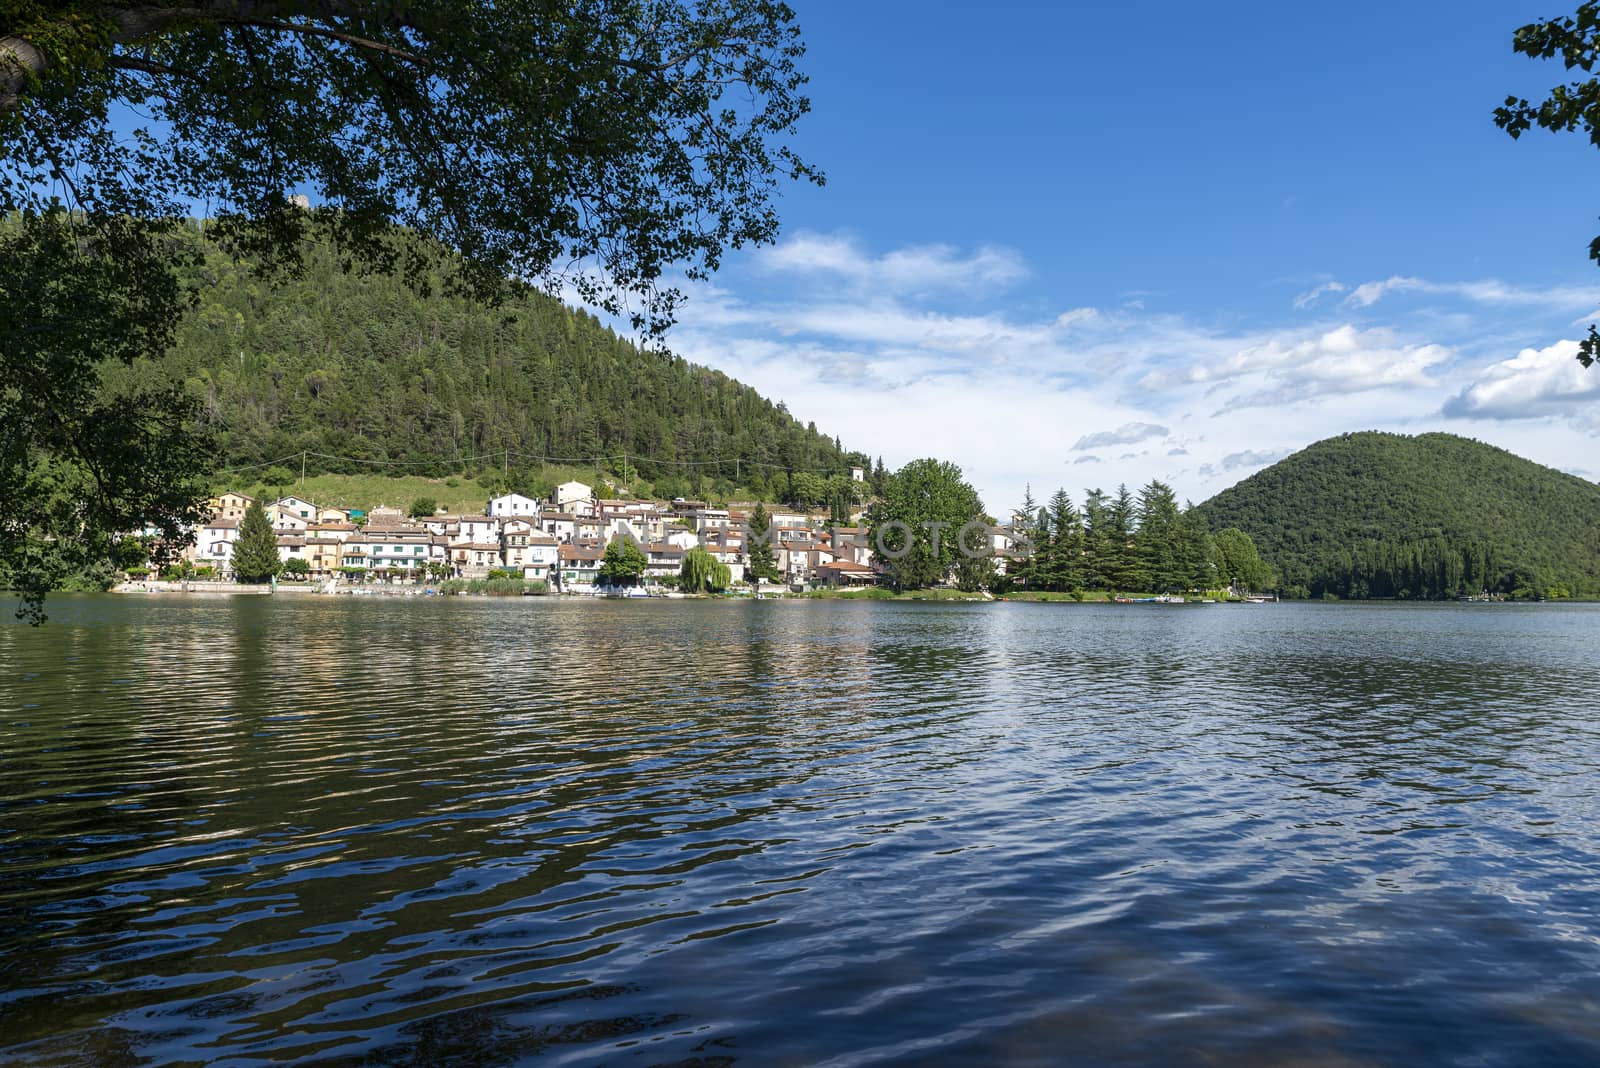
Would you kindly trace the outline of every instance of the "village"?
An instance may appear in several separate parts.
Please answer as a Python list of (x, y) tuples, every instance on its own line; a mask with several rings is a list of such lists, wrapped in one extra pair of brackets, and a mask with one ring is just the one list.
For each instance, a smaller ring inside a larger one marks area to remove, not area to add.
[[(571, 480), (556, 486), (546, 500), (510, 493), (489, 500), (482, 514), (409, 515), (394, 506), (359, 509), (323, 506), (291, 494), (263, 505), (276, 537), (284, 581), (315, 585), (327, 592), (377, 586), (418, 587), (454, 579), (516, 578), (533, 590), (570, 594), (602, 593), (601, 567), (607, 546), (619, 537), (633, 541), (647, 560), (639, 586), (646, 591), (674, 586), (688, 551), (699, 546), (728, 568), (732, 585), (758, 585), (749, 571), (750, 507), (714, 507), (702, 500), (597, 499), (591, 486)], [(830, 525), (826, 518), (774, 506), (766, 532), (778, 585), (794, 590), (872, 586), (880, 576), (864, 525)], [(233, 581), (232, 556), (244, 515), (256, 500), (243, 492), (225, 492), (210, 498), (207, 518), (195, 528), (193, 542), (183, 552), (187, 575)]]

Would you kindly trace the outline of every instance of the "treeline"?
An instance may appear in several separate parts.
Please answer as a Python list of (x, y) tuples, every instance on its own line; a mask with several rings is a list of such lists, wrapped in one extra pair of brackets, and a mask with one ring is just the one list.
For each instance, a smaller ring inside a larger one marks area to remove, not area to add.
[(1061, 488), (1042, 506), (1029, 490), (1013, 521), (1013, 536), (1020, 558), (1007, 569), (1010, 580), (1021, 588), (1049, 591), (1097, 590), (1160, 593), (1213, 589), (1235, 585), (1248, 591), (1271, 588), (1272, 570), (1262, 561), (1248, 535), (1234, 528), (1212, 535), (1203, 516), (1191, 508), (1180, 508), (1171, 486), (1153, 479), (1135, 497), (1124, 484), (1109, 495), (1098, 489), (1088, 491), (1081, 510)]
[(1600, 486), (1479, 442), (1447, 434), (1403, 435), (1371, 432), (1344, 435), (1314, 444), (1222, 492), (1195, 509), (1213, 529), (1233, 526), (1249, 533), (1278, 572), (1285, 595), (1307, 597), (1440, 599), (1487, 593), (1519, 597), (1600, 596)]
[(1314, 579), (1318, 595), (1345, 598), (1449, 599), (1465, 595), (1502, 594), (1516, 599), (1561, 598), (1574, 596), (1573, 589), (1527, 565), (1501, 561), (1494, 546), (1480, 541), (1457, 542), (1441, 535), (1424, 541), (1396, 543), (1365, 540), (1350, 548), (1342, 565), (1330, 561)]
[(848, 467), (855, 462), (882, 478), (882, 469), (750, 388), (716, 371), (634, 346), (588, 314), (531, 291), (496, 308), (443, 292), (439, 277), (425, 296), (397, 276), (352, 274), (332, 245), (313, 243), (303, 249), (306, 271), (297, 279), (267, 278), (209, 248), (193, 279), (199, 286), (198, 304), (160, 368), (203, 398), (205, 417), (217, 434), (221, 467), (259, 464), (307, 451), (307, 472), (372, 472), (375, 461), (406, 473), (437, 476), (502, 472), (508, 484), (532, 485), (539, 480), (540, 456), (593, 464), (636, 493), (660, 496), (730, 496), (738, 493), (823, 507), (847, 490)]

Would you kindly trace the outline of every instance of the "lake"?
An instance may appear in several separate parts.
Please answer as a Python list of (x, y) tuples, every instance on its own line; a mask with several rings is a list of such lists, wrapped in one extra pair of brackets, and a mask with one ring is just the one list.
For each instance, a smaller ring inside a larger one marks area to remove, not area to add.
[(1131, 606), (834, 602), (614, 602), (177, 597), (52, 599), (45, 629), (0, 622), (0, 1064), (884, 1064), (888, 1063), (1595, 1064), (1600, 1049), (1600, 607), (1545, 605)]

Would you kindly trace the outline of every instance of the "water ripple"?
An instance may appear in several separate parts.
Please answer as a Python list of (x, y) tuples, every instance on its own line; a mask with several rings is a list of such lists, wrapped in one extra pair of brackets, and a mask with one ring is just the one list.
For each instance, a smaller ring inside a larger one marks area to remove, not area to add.
[(399, 602), (238, 598), (236, 603), (63, 598), (47, 630), (0, 625), (0, 951), (0, 1064), (92, 1064), (906, 1063), (1592, 1063), (1600, 1058), (1600, 793), (1593, 608), (1313, 607), (1162, 609), (1012, 604)]

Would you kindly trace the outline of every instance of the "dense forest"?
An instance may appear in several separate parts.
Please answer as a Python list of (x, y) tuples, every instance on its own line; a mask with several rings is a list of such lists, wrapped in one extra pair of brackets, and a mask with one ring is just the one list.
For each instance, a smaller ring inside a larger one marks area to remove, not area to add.
[(725, 374), (633, 345), (588, 315), (534, 292), (493, 307), (444, 293), (437, 284), (425, 295), (394, 275), (350, 273), (333, 247), (313, 243), (303, 249), (306, 271), (297, 279), (269, 278), (210, 249), (199, 269), (199, 303), (160, 369), (198, 392), (220, 440), (219, 467), (261, 464), (306, 452), (309, 472), (393, 470), (434, 476), (508, 469), (510, 484), (537, 489), (541, 459), (594, 465), (637, 494), (727, 496), (735, 491), (827, 505), (850, 464), (868, 460)]
[(1009, 570), (1011, 581), (1025, 589), (1062, 592), (1083, 590), (1169, 592), (1235, 587), (1245, 591), (1269, 589), (1273, 579), (1270, 567), (1261, 559), (1250, 537), (1236, 529), (1223, 529), (1213, 536), (1196, 510), (1180, 508), (1172, 487), (1153, 479), (1135, 495), (1123, 484), (1111, 495), (1098, 489), (1088, 490), (1081, 508), (1060, 488), (1044, 503), (1034, 500), (1031, 489), (1014, 517), (1012, 532), (1020, 559)]
[(1278, 569), (1285, 594), (1355, 598), (1444, 598), (1488, 592), (1524, 597), (1600, 596), (1600, 486), (1482, 443), (1447, 434), (1402, 435), (1364, 431), (1316, 443), (1213, 497), (1195, 510), (1214, 530), (1235, 526), (1252, 536), (1263, 557)]

